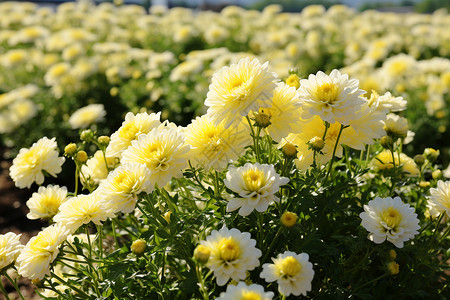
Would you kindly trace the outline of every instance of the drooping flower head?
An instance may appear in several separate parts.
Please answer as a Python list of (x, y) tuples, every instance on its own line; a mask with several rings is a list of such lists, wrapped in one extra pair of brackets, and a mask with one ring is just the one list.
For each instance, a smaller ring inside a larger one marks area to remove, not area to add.
[(338, 122), (345, 125), (354, 118), (354, 113), (360, 110), (365, 101), (361, 96), (366, 92), (358, 88), (359, 81), (355, 79), (350, 80), (347, 74), (342, 75), (339, 71), (335, 69), (328, 75), (320, 71), (315, 75), (311, 74), (308, 78), (300, 81), (300, 86), (299, 90), (300, 98), (303, 102), (304, 118), (309, 118), (317, 114), (321, 119), (330, 123)]
[(138, 197), (137, 197), (139, 193), (144, 192), (148, 193), (152, 191), (153, 187), (152, 182), (150, 179), (151, 175), (150, 171), (144, 164), (134, 163), (124, 163), (109, 174), (106, 180), (102, 181), (98, 189), (99, 193), (103, 195), (104, 200), (111, 209), (116, 213), (118, 212), (129, 213), (134, 210)]
[(178, 128), (171, 126), (165, 127), (161, 125), (147, 134), (139, 136), (138, 140), (133, 141), (130, 147), (122, 153), (122, 163), (133, 162), (143, 164), (150, 170), (151, 174), (150, 178), (151, 182), (156, 184), (160, 187), (164, 187), (173, 177), (181, 176), (183, 171), (188, 164), (187, 161), (188, 153), (190, 149), (189, 145), (185, 144), (185, 140), (183, 132)]
[(30, 239), (21, 252), (17, 259), (18, 271), (19, 274), (32, 280), (35, 279), (41, 280), (50, 273), (49, 267), (59, 253), (59, 247), (66, 239), (69, 233), (69, 231), (61, 224), (54, 224), (44, 229), (36, 236)]
[(302, 295), (306, 296), (307, 292), (311, 290), (311, 284), (314, 274), (312, 263), (310, 263), (308, 254), (304, 253), (297, 254), (290, 251), (286, 251), (283, 253), (278, 255), (277, 258), (272, 258), (273, 264), (267, 263), (263, 265), (263, 270), (260, 276), (268, 282), (272, 282), (277, 281), (279, 292), (286, 296), (293, 295), (297, 296)]
[(21, 250), (24, 246), (19, 241), (21, 234), (17, 235), (9, 231), (8, 233), (0, 235), (0, 271), (14, 262), (17, 258)]
[(234, 299), (245, 300), (271, 300), (275, 294), (272, 292), (265, 292), (263, 286), (256, 284), (247, 285), (245, 282), (239, 282), (236, 286), (231, 284), (227, 286), (226, 292), (222, 292), (216, 300), (230, 300)]
[(38, 192), (33, 193), (32, 197), (25, 203), (30, 210), (31, 211), (27, 214), (27, 218), (32, 219), (50, 219), (58, 213), (60, 205), (67, 199), (67, 187), (60, 187), (57, 185), (49, 185), (46, 187), (39, 187)]
[(57, 223), (60, 223), (69, 229), (71, 234), (75, 232), (79, 227), (90, 222), (99, 225), (109, 217), (113, 217), (113, 212), (111, 208), (107, 206), (103, 199), (104, 199), (103, 195), (97, 192), (97, 190), (92, 193), (85, 195), (80, 195), (69, 199), (60, 206), (58, 214), (52, 219)]
[(430, 188), (430, 195), (428, 198), (428, 207), (435, 210), (439, 213), (446, 213), (450, 218), (450, 181), (445, 181), (439, 180), (437, 183), (437, 188)]
[(229, 67), (224, 67), (213, 75), (211, 84), (204, 104), (209, 107), (207, 114), (210, 115), (212, 121), (217, 125), (224, 121), (224, 127), (237, 126), (243, 117), (247, 116), (251, 110), (258, 111), (260, 107), (270, 107), (270, 102), (275, 84), (276, 74), (268, 71), (268, 62), (261, 65), (257, 59), (246, 58), (241, 60), (236, 64), (234, 64)]
[(20, 188), (31, 187), (32, 183), (35, 182), (39, 185), (44, 182), (44, 171), (54, 177), (62, 170), (61, 165), (65, 162), (65, 157), (58, 157), (59, 153), (57, 148), (57, 144), (55, 138), (49, 139), (46, 137), (42, 137), (28, 149), (24, 148), (20, 149), (19, 153), (13, 161), (13, 163), (10, 169), (10, 175), (16, 186)]
[(218, 231), (214, 229), (205, 241), (200, 241), (201, 245), (208, 247), (210, 250), (210, 256), (206, 266), (212, 270), (213, 270), (218, 285), (223, 286), (231, 279), (238, 281), (246, 279), (246, 272), (255, 268), (259, 265), (259, 258), (262, 254), (260, 250), (255, 247), (256, 241), (252, 239), (249, 233), (240, 231), (234, 228), (230, 229), (230, 230), (224, 227)]
[(410, 205), (403, 203), (400, 197), (391, 198), (391, 197), (384, 198), (376, 197), (375, 199), (370, 201), (367, 205), (364, 205), (364, 211), (359, 215), (362, 220), (361, 225), (370, 232), (368, 238), (375, 243), (379, 244), (385, 241), (386, 239), (395, 245), (396, 247), (401, 248), (404, 246), (404, 242), (414, 237), (414, 235), (418, 234), (418, 229), (420, 229), (419, 222), (417, 215), (414, 210)]
[(71, 116), (68, 121), (72, 129), (83, 129), (89, 127), (90, 125), (103, 120), (106, 114), (103, 104), (90, 104), (75, 111)]
[(243, 123), (237, 127), (225, 129), (223, 122), (217, 125), (213, 123), (208, 115), (198, 117), (189, 124), (186, 129), (186, 143), (192, 146), (189, 157), (194, 166), (198, 166), (219, 171), (223, 170), (230, 161), (238, 159), (245, 151), (245, 146), (249, 145), (251, 138), (248, 130)]
[(109, 157), (120, 157), (121, 153), (125, 150), (130, 146), (132, 141), (137, 139), (141, 134), (147, 134), (153, 129), (157, 127), (161, 124), (160, 117), (161, 112), (155, 113), (151, 113), (150, 115), (146, 113), (140, 113), (135, 115), (130, 112), (128, 112), (122, 125), (116, 132), (111, 135), (111, 140), (106, 150), (106, 155)]
[(240, 196), (241, 197), (232, 197), (229, 201), (227, 208), (228, 212), (233, 211), (240, 208), (239, 213), (240, 215), (245, 216), (249, 215), (255, 209), (260, 212), (264, 212), (272, 202), (278, 202), (279, 200), (275, 194), (279, 191), (280, 186), (288, 183), (289, 179), (281, 176), (277, 174), (273, 165), (255, 163), (255, 164), (247, 163), (242, 167), (235, 168), (231, 166), (224, 181), (225, 186)]

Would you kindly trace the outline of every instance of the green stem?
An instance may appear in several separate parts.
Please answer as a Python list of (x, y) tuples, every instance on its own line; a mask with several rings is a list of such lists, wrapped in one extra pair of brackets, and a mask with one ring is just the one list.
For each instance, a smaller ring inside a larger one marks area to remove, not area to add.
[(196, 271), (197, 279), (200, 285), (200, 291), (202, 295), (203, 299), (204, 300), (209, 300), (208, 292), (207, 291), (205, 285), (203, 276), (202, 267), (197, 265), (196, 267)]
[(96, 225), (97, 231), (97, 236), (98, 234), (97, 240), (98, 238), (99, 255), (100, 261), (103, 257), (103, 239), (102, 230), (102, 226), (98, 225)]
[(324, 180), (324, 184), (326, 183), (329, 175), (330, 175), (333, 164), (333, 162), (337, 148), (339, 144), (339, 142), (343, 129), (344, 129), (349, 126), (345, 126), (341, 124), (341, 125), (334, 147), (331, 159), (329, 163), (329, 167), (326, 175)]
[(78, 192), (79, 178), (79, 171), (80, 171), (78, 163), (76, 163), (75, 178), (75, 187), (74, 196), (76, 197)]
[(114, 241), (116, 246), (116, 249), (119, 249), (120, 248), (119, 245), (117, 238), (115, 224), (115, 219), (112, 219), (111, 222), (111, 228), (113, 236)]
[(438, 229), (439, 226), (445, 214), (446, 213), (441, 213), (440, 217), (438, 218), (437, 223), (433, 232), (429, 239), (428, 244), (432, 243), (437, 233)]
[(196, 173), (196, 170), (193, 168), (190, 160), (188, 160), (189, 165), (194, 175), (194, 178), (195, 180), (203, 191), (206, 192), (207, 192), (207, 190), (203, 185), (198, 177)]
[(57, 275), (53, 272), (51, 272), (51, 277), (52, 277), (56, 278), (59, 282), (71, 288), (78, 293), (82, 295), (87, 299), (88, 299), (91, 297), (84, 292), (78, 288), (70, 284), (66, 281)]
[(353, 292), (354, 292), (361, 289), (362, 288), (375, 282), (389, 275), (387, 274), (389, 273), (383, 273), (385, 274), (381, 275), (378, 277), (354, 289)]
[(396, 167), (394, 151), (390, 149), (391, 154), (393, 161), (393, 175), (391, 179), (392, 185), (390, 190), (390, 194), (388, 195), (392, 195), (393, 192), (396, 184), (396, 176), (397, 178), (396, 171)]
[(0, 278), (0, 289), (5, 297), (6, 299), (7, 300), (11, 300), (8, 295), (7, 292), (4, 287), (1, 279), (1, 275)]
[[(10, 282), (14, 287), (16, 290), (18, 294), (22, 300), (25, 300), (23, 296), (20, 291), (19, 287), (17, 286), (16, 281), (11, 278), (7, 273), (6, 271), (4, 272), (3, 273), (3, 274)], [(0, 280), (1, 282), (1, 278)]]
[(262, 263), (264, 263), (272, 251), (277, 241), (277, 240), (281, 233), (283, 229), (283, 227), (280, 227), (272, 241), (267, 251), (265, 251), (265, 254), (262, 260)]
[(257, 213), (258, 225), (258, 239), (261, 249), (261, 250), (264, 254), (265, 251), (264, 249), (263, 232), (263, 218), (262, 213), (258, 212), (255, 213)]
[(92, 259), (93, 255), (91, 239), (90, 238), (88, 224), (85, 227), (86, 234), (88, 242), (89, 249), (88, 253), (89, 261), (87, 261), (88, 266), (91, 272), (92, 277), (91, 277), (93, 282), (93, 286), (97, 295), (101, 298), (101, 294), (98, 288), (98, 283), (97, 279), (98, 275), (95, 268), (92, 264)]
[[(249, 117), (247, 115), (246, 118), (248, 122), (251, 132), (252, 139), (253, 139), (254, 150), (256, 155), (257, 161), (258, 162), (260, 163), (259, 150), (258, 140), (252, 125)], [(258, 128), (258, 138), (260, 133), (261, 128), (259, 126)]]
[[(449, 226), (444, 233), (439, 239), (439, 241), (441, 241), (445, 239), (450, 232), (450, 226)], [(444, 211), (443, 215), (445, 213)]]

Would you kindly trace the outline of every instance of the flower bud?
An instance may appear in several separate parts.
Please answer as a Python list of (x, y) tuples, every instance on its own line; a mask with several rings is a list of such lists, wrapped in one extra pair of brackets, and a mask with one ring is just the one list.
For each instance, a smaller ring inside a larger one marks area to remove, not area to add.
[(414, 161), (418, 166), (422, 166), (425, 162), (425, 157), (422, 155), (419, 154), (414, 156)]
[(82, 150), (80, 151), (76, 154), (75, 159), (77, 162), (84, 163), (87, 161), (88, 157), (87, 153), (84, 151)]
[(283, 214), (281, 217), (281, 221), (282, 225), (288, 228), (293, 227), (297, 222), (298, 218), (297, 214), (287, 211), (283, 213)]
[(132, 243), (131, 248), (132, 253), (133, 253), (138, 256), (139, 256), (143, 255), (146, 249), (146, 241), (142, 239), (137, 239)]
[(110, 90), (110, 95), (113, 97), (117, 96), (119, 92), (119, 89), (116, 87), (112, 87)]
[(267, 127), (271, 124), (270, 120), (270, 116), (262, 112), (258, 113), (255, 113), (255, 117), (254, 118), (256, 125), (257, 126), (262, 128), (266, 128)]
[(394, 261), (392, 261), (387, 264), (387, 269), (390, 275), (397, 275), (399, 272), (399, 264)]
[(94, 132), (93, 134), (92, 130), (88, 129), (86, 130), (84, 130), (81, 132), (80, 139), (87, 142), (93, 141), (92, 140), (94, 136)]
[(102, 145), (106, 146), (108, 145), (110, 141), (110, 137), (106, 136), (101, 136), (98, 138), (98, 142)]
[(281, 149), (282, 153), (287, 157), (293, 157), (297, 155), (297, 149), (295, 145), (289, 142), (285, 143)]
[(69, 144), (64, 148), (64, 152), (66, 156), (72, 157), (76, 154), (77, 150), (77, 145), (75, 143), (71, 143)]
[(210, 249), (207, 247), (203, 245), (199, 245), (195, 248), (194, 253), (194, 258), (197, 262), (201, 264), (205, 264), (209, 259), (210, 255)]
[(323, 138), (316, 136), (312, 138), (311, 138), (308, 143), (307, 143), (310, 149), (317, 152), (321, 151), (324, 147), (324, 142)]
[(395, 260), (397, 256), (397, 254), (395, 250), (391, 249), (389, 252), (389, 257), (393, 260)]
[(434, 163), (438, 157), (440, 153), (440, 151), (432, 148), (426, 148), (423, 154), (426, 159), (432, 163)]
[(171, 211), (167, 211), (163, 216), (163, 217), (167, 222), (168, 223), (170, 224), (170, 217), (172, 212)]
[(443, 175), (441, 170), (437, 169), (438, 170), (434, 170), (432, 173), (432, 178), (435, 179), (443, 179)]
[(383, 136), (380, 140), (380, 144), (381, 144), (383, 148), (388, 149), (393, 149), (393, 145), (394, 143), (393, 139), (389, 136)]
[(299, 76), (295, 74), (291, 74), (286, 80), (286, 84), (290, 86), (295, 87), (297, 90), (300, 86), (300, 80)]
[(430, 182), (428, 181), (421, 181), (418, 183), (421, 188), (428, 188), (430, 186)]

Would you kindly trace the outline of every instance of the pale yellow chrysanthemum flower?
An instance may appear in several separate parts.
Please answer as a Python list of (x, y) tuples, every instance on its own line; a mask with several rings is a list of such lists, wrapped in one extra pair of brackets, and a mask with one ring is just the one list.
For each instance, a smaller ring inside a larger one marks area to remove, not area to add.
[(208, 170), (211, 168), (215, 170), (220, 171), (224, 169), (230, 161), (237, 160), (245, 151), (245, 147), (251, 143), (251, 138), (246, 123), (242, 123), (238, 127), (225, 129), (223, 122), (217, 125), (212, 122), (207, 114), (195, 119), (187, 127), (185, 133), (186, 139), (186, 143), (191, 146), (189, 157), (194, 167), (203, 167)]
[(54, 177), (62, 170), (61, 165), (65, 162), (65, 157), (57, 157), (59, 155), (55, 138), (49, 139), (47, 137), (43, 137), (35, 143), (28, 149), (24, 148), (20, 149), (19, 153), (13, 161), (13, 163), (10, 169), (10, 175), (16, 186), (20, 188), (31, 187), (32, 183), (35, 182), (39, 185), (44, 182), (44, 171)]
[(16, 264), (18, 267), (18, 272), (21, 276), (26, 277), (32, 280), (36, 279), (41, 280), (50, 273), (49, 267), (59, 253), (59, 247), (66, 239), (69, 233), (67, 228), (60, 224), (55, 224), (48, 227), (43, 230), (36, 236), (30, 239), (29, 241), (22, 250), (17, 260)]
[(439, 214), (446, 213), (450, 218), (450, 181), (438, 180), (436, 188), (430, 188), (430, 195), (428, 198), (428, 206), (430, 210), (436, 210)]
[(301, 79), (299, 92), (304, 112), (303, 117), (308, 118), (317, 115), (323, 120), (332, 123), (338, 122), (347, 126), (350, 121), (354, 119), (354, 114), (361, 109), (365, 101), (361, 96), (367, 92), (358, 88), (359, 81), (355, 79), (350, 80), (347, 74), (342, 75), (339, 71), (335, 69), (328, 75), (320, 71), (316, 75), (310, 74), (308, 79)]
[(397, 97), (393, 96), (390, 92), (386, 92), (386, 93), (380, 96), (377, 92), (373, 91), (372, 90), (371, 96), (368, 100), (370, 106), (372, 107), (376, 107), (376, 110), (382, 111), (387, 113), (388, 112), (395, 112), (402, 111), (406, 109), (407, 101), (402, 98), (404, 97)]
[(115, 216), (114, 215), (111, 207), (108, 207), (104, 200), (104, 196), (96, 190), (93, 193), (85, 195), (79, 195), (66, 201), (60, 206), (59, 213), (54, 216), (53, 221), (63, 225), (68, 228), (71, 234), (84, 224), (92, 222), (97, 225), (101, 225), (107, 218)]
[(161, 124), (160, 117), (161, 113), (151, 113), (150, 115), (145, 112), (134, 115), (134, 114), (130, 112), (126, 114), (125, 119), (120, 128), (116, 132), (111, 135), (111, 140), (106, 150), (106, 155), (109, 157), (120, 157), (123, 151), (127, 149), (131, 144), (132, 141), (137, 139), (141, 134), (147, 134), (153, 129), (157, 127)]
[(279, 82), (273, 93), (273, 95), (270, 107), (263, 107), (258, 111), (269, 116), (271, 124), (266, 129), (274, 141), (280, 141), (290, 133), (299, 131), (302, 129), (299, 125), (300, 121), (299, 116), (301, 116), (302, 112), (300, 105), (300, 100), (296, 88), (288, 85), (283, 82)]
[(224, 183), (227, 188), (239, 195), (239, 197), (230, 197), (227, 207), (227, 212), (233, 211), (239, 208), (239, 214), (242, 216), (247, 216), (254, 210), (261, 212), (266, 211), (269, 205), (274, 202), (279, 202), (279, 198), (275, 195), (279, 190), (281, 186), (288, 183), (289, 179), (285, 177), (281, 177), (276, 171), (273, 165), (255, 163), (255, 164), (247, 163), (243, 166), (237, 168), (231, 167), (227, 173)]
[(256, 284), (247, 285), (245, 282), (240, 282), (236, 285), (230, 284), (227, 288), (226, 292), (222, 292), (216, 300), (231, 300), (235, 299), (244, 300), (271, 300), (275, 294), (272, 292), (265, 292), (263, 286)]
[[(395, 167), (399, 169), (408, 176), (416, 176), (419, 174), (419, 170), (414, 160), (403, 153), (401, 153), (399, 158), (398, 153), (394, 153), (394, 157)], [(376, 155), (374, 159), (372, 160), (371, 164), (375, 169), (380, 171), (391, 170), (394, 166), (391, 152), (388, 150), (384, 150), (377, 155)]]
[(302, 295), (306, 296), (307, 292), (311, 290), (311, 283), (314, 276), (314, 272), (312, 263), (309, 260), (308, 254), (304, 253), (297, 254), (290, 251), (286, 251), (283, 253), (278, 255), (277, 258), (272, 258), (273, 264), (267, 263), (262, 265), (263, 269), (259, 276), (269, 282), (277, 281), (279, 292), (285, 296), (293, 295), (298, 296)]
[(259, 258), (262, 254), (260, 250), (255, 247), (256, 241), (252, 239), (248, 232), (242, 232), (237, 229), (233, 228), (229, 230), (225, 226), (218, 231), (214, 229), (211, 233), (205, 240), (200, 242), (200, 244), (210, 249), (210, 256), (206, 266), (212, 270), (216, 279), (217, 284), (221, 286), (225, 285), (230, 279), (237, 281), (243, 280), (247, 277), (247, 272), (259, 266)]
[(50, 67), (44, 77), (45, 83), (48, 86), (53, 86), (59, 84), (64, 77), (70, 72), (71, 68), (70, 64), (65, 62), (61, 62), (55, 64)]
[(103, 120), (106, 114), (103, 104), (90, 104), (75, 111), (70, 117), (68, 121), (72, 129), (84, 129), (88, 127), (92, 124), (99, 122)]
[(395, 138), (405, 138), (407, 135), (409, 127), (408, 124), (407, 119), (398, 115), (394, 114), (390, 113), (392, 114), (388, 114), (386, 119), (384, 122), (384, 127), (383, 127), (387, 134)]
[(237, 126), (241, 121), (242, 117), (247, 116), (250, 111), (259, 111), (259, 107), (270, 107), (271, 103), (272, 93), (275, 86), (276, 74), (268, 71), (268, 62), (261, 65), (257, 59), (250, 60), (250, 58), (240, 59), (237, 64), (234, 64), (229, 67), (224, 67), (213, 75), (205, 103), (205, 105), (209, 107), (207, 112), (213, 122), (217, 125), (224, 121), (224, 127)]
[(21, 250), (24, 246), (20, 242), (21, 234), (17, 235), (12, 232), (8, 232), (8, 233), (0, 235), (0, 272), (6, 267), (13, 263), (17, 258)]
[(376, 197), (375, 199), (370, 201), (367, 205), (364, 205), (364, 212), (360, 213), (360, 217), (362, 220), (361, 225), (370, 232), (368, 236), (369, 240), (379, 244), (385, 241), (386, 239), (395, 245), (396, 247), (401, 248), (404, 246), (404, 242), (414, 237), (420, 228), (418, 219), (413, 207), (408, 204), (403, 203), (400, 197), (391, 198), (391, 197), (384, 198)]
[(67, 199), (67, 188), (56, 185), (49, 185), (46, 187), (39, 187), (38, 192), (33, 193), (32, 197), (25, 203), (30, 210), (31, 211), (27, 214), (27, 218), (32, 219), (52, 219), (54, 215), (58, 213), (60, 205)]
[[(94, 154), (94, 156), (88, 159), (86, 163), (82, 166), (80, 178), (82, 183), (85, 185), (89, 183), (94, 183), (92, 184), (99, 185), (100, 181), (107, 178), (109, 171), (115, 168), (118, 159), (114, 157), (106, 157), (106, 163), (104, 155), (102, 150), (97, 150)], [(107, 162), (108, 166), (105, 166)]]
[(148, 134), (140, 135), (138, 140), (132, 141), (131, 146), (122, 153), (122, 163), (138, 163), (146, 165), (151, 173), (150, 179), (152, 183), (156, 184), (160, 187), (164, 187), (173, 177), (178, 177), (182, 175), (182, 171), (188, 166), (187, 162), (190, 146), (185, 143), (185, 138), (181, 129), (174, 127), (169, 124), (167, 127), (161, 126), (152, 130)]
[(128, 213), (132, 212), (135, 208), (138, 196), (141, 192), (150, 193), (153, 189), (150, 170), (143, 164), (135, 163), (124, 163), (109, 174), (106, 180), (102, 181), (98, 189), (99, 193), (104, 197), (104, 201), (115, 213), (119, 212)]

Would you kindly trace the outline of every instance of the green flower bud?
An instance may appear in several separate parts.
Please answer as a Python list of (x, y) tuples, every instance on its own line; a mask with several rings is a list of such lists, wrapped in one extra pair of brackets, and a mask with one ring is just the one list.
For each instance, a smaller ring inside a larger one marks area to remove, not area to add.
[(64, 152), (66, 156), (72, 157), (76, 154), (77, 150), (77, 145), (75, 143), (71, 143), (69, 144), (64, 148)]
[(147, 245), (146, 246), (146, 241), (142, 239), (137, 239), (139, 240), (135, 240), (132, 244), (131, 247), (132, 254), (133, 253), (138, 256), (139, 256), (143, 255), (146, 249)]

